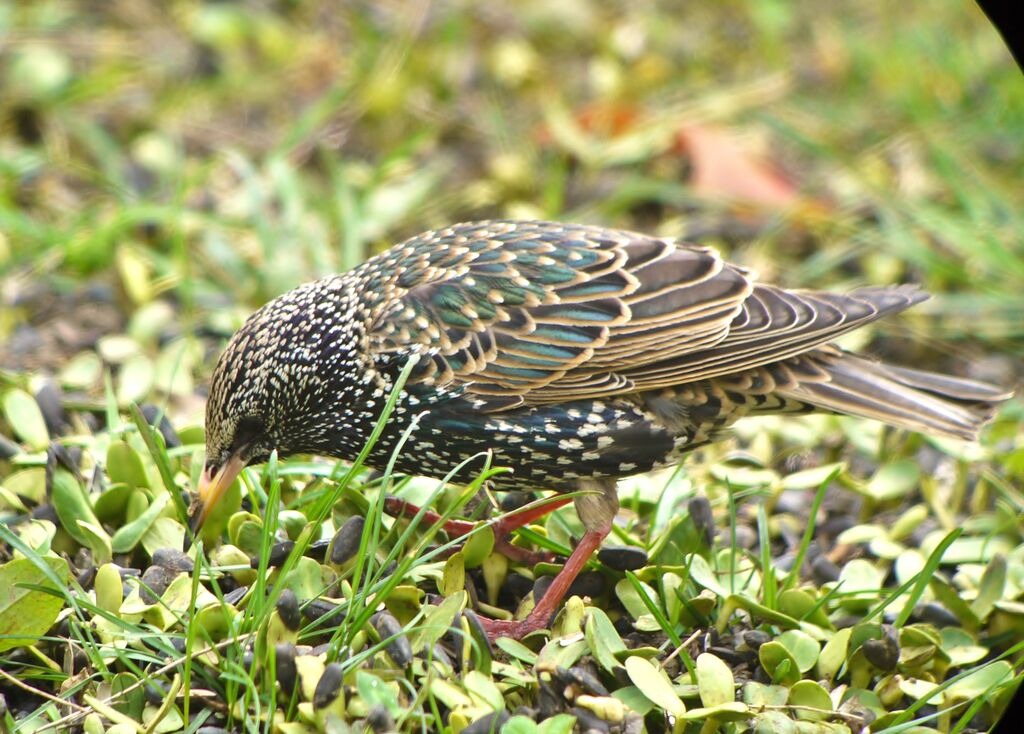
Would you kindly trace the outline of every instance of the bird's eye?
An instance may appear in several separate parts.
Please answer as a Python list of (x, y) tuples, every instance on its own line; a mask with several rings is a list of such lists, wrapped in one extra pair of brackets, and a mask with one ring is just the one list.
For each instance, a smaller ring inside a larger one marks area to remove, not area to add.
[(255, 416), (248, 416), (239, 420), (236, 426), (232, 449), (236, 450), (252, 444), (265, 433), (265, 429), (264, 422), (259, 418)]

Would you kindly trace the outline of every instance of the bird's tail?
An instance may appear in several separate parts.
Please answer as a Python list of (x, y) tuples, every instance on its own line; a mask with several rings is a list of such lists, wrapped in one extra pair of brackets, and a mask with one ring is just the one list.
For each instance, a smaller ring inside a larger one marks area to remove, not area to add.
[(889, 365), (849, 353), (840, 353), (816, 361), (815, 366), (825, 373), (825, 379), (802, 380), (779, 391), (781, 395), (812, 405), (819, 409), (878, 420), (887, 424), (920, 432), (976, 441), (980, 428), (992, 418), (999, 403), (1009, 398), (1013, 393), (985, 383), (937, 373)]

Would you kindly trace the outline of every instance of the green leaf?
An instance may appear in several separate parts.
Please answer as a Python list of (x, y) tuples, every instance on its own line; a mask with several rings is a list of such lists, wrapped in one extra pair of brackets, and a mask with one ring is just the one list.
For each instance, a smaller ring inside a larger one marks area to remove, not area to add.
[(155, 498), (146, 510), (133, 521), (123, 526), (116, 531), (111, 541), (112, 550), (116, 553), (126, 553), (133, 550), (154, 523), (169, 501), (169, 496), (162, 491)]
[(882, 465), (867, 484), (867, 494), (879, 501), (885, 501), (903, 497), (916, 487), (920, 480), (920, 468), (915, 461), (908, 459), (902, 459)]
[(852, 633), (851, 628), (845, 628), (833, 634), (825, 644), (818, 656), (817, 666), (818, 676), (830, 680), (834, 678), (845, 661)]
[(625, 645), (614, 626), (604, 611), (595, 607), (588, 607), (584, 632), (591, 653), (597, 661), (607, 672), (612, 673), (621, 666), (615, 656), (616, 652), (621, 652), (627, 649)]
[(1002, 600), (1007, 578), (1007, 563), (1005, 555), (996, 554), (986, 567), (979, 584), (977, 595), (971, 604), (971, 609), (980, 620), (986, 619), (991, 612), (995, 602)]
[(770, 675), (773, 682), (783, 685), (791, 685), (801, 678), (798, 666), (790, 651), (783, 645), (775, 641), (770, 641), (760, 646), (758, 650), (759, 661), (764, 669)]
[[(0, 567), (0, 652), (14, 648), (33, 644), (53, 625), (65, 603), (63, 588), (57, 588), (32, 559), (23, 558), (10, 561)], [(45, 561), (62, 581), (66, 582), (69, 572), (67, 562), (60, 558), (44, 557)], [(53, 589), (56, 594), (29, 587), (39, 587)]]
[(461, 549), (464, 559), (465, 568), (470, 569), (480, 566), (493, 550), (495, 541), (493, 528), (489, 526), (484, 526), (471, 534)]
[(832, 701), (827, 691), (815, 681), (807, 680), (800, 680), (790, 688), (789, 704), (794, 706), (809, 707), (819, 711), (811, 711), (804, 709), (797, 709), (796, 716), (803, 720), (822, 721), (829, 718), (833, 709)]
[(462, 551), (458, 551), (450, 556), (445, 563), (443, 573), (438, 586), (439, 593), (446, 598), (465, 589), (465, 566), (464, 557)]
[(112, 483), (123, 483), (133, 488), (141, 487), (147, 488), (149, 484), (142, 458), (125, 440), (112, 442), (107, 450), (106, 459), (106, 467), (108, 475)]
[(538, 734), (571, 734), (576, 721), (576, 717), (569, 714), (559, 714), (541, 722), (538, 727)]
[(696, 658), (697, 684), (701, 701), (704, 707), (713, 707), (735, 701), (735, 681), (731, 669), (721, 659), (710, 653), (702, 653)]
[(80, 528), (79, 520), (93, 527), (102, 527), (96, 517), (84, 490), (72, 474), (62, 469), (56, 469), (53, 474), (51, 489), (51, 500), (61, 526), (68, 534), (82, 545), (90, 547), (95, 540), (92, 534)]
[(777, 637), (775, 642), (784, 646), (792, 655), (802, 673), (810, 670), (818, 659), (820, 651), (820, 644), (807, 634), (799, 630), (788, 630)]
[(674, 715), (678, 716), (686, 712), (686, 707), (673, 688), (670, 680), (665, 672), (642, 657), (632, 656), (625, 661), (625, 667), (632, 682), (650, 701)]
[(969, 700), (988, 694), (996, 687), (1010, 682), (1013, 678), (1013, 668), (1009, 662), (1002, 660), (991, 663), (971, 672), (948, 687), (945, 692), (947, 699), (954, 700)]
[(15, 388), (5, 392), (3, 399), (3, 410), (5, 419), (15, 434), (33, 450), (40, 451), (46, 449), (50, 439), (44, 418), (38, 404), (33, 397), (23, 390)]

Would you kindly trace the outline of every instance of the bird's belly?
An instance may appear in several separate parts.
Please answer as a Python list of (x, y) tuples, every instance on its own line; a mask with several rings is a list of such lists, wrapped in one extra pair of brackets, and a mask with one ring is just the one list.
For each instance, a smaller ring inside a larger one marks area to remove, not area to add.
[[(484, 465), (486, 452), (493, 453), (492, 466), (506, 467), (513, 471), (494, 477), (496, 489), (542, 488), (572, 490), (581, 478), (626, 476), (662, 467), (679, 459), (690, 438), (663, 425), (655, 415), (626, 400), (589, 400), (487, 413), (474, 408), (471, 399), (457, 398), (418, 413), (419, 421), (395, 464), (402, 473), (444, 478), (462, 462), (472, 459), (455, 477), (460, 481), (472, 479)], [(393, 440), (384, 440), (379, 450), (380, 459), (387, 460)]]

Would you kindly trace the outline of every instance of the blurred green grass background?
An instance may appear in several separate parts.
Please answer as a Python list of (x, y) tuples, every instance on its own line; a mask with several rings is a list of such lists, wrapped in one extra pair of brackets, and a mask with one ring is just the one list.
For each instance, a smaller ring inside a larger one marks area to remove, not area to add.
[[(559, 218), (696, 238), (786, 284), (829, 287), (912, 280), (941, 295), (886, 332), (910, 329), (929, 343), (904, 361), (939, 359), (988, 379), (1013, 380), (1024, 352), (1024, 188), (1019, 183), (1024, 164), (1024, 84), (997, 34), (973, 3), (795, 2), (652, 3), (298, 2), (42, 2), (0, 4), (0, 267), (4, 307), (0, 320), (0, 367), (57, 370), (104, 335), (126, 331), (141, 345), (229, 333), (252, 307), (305, 280), (351, 267), (372, 252), (429, 227), (486, 217)], [(750, 194), (749, 170), (781, 185), (783, 196)], [(111, 364), (125, 358), (115, 345), (100, 353)], [(192, 350), (200, 374), (211, 353)], [(1008, 354), (1011, 362), (979, 358), (985, 352)], [(746, 168), (729, 167), (734, 146)]]

